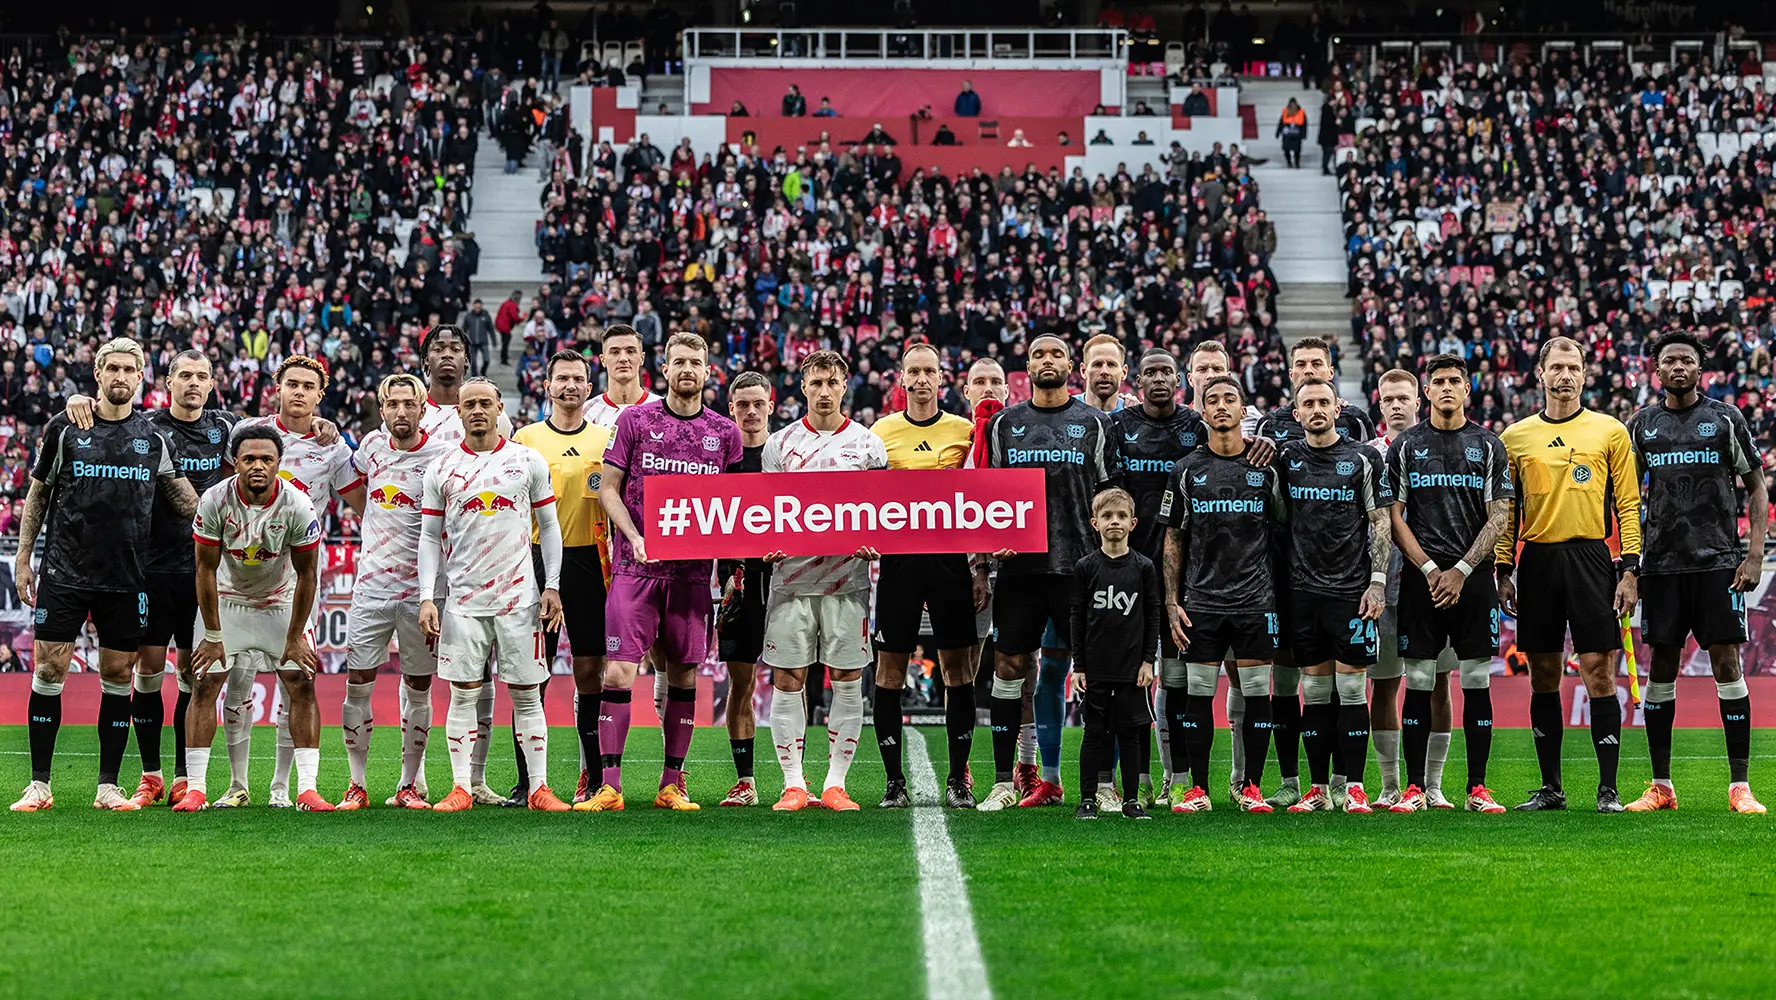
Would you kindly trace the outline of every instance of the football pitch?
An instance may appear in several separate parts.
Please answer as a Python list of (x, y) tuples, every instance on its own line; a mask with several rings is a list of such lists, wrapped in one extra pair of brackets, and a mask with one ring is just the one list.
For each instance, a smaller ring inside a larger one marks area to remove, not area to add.
[[(262, 807), (273, 751), (270, 727), (255, 728), (252, 808), (195, 815), (97, 813), (89, 807), (97, 760), (91, 727), (64, 727), (53, 813), (0, 816), (0, 997), (124, 996), (345, 997), (586, 995), (604, 997), (916, 997), (928, 994), (927, 949), (967, 961), (968, 912), (992, 996), (1425, 997), (1749, 997), (1776, 991), (1776, 818), (1728, 815), (1719, 731), (1678, 730), (1673, 771), (1683, 808), (1675, 814), (1599, 816), (1589, 810), (1595, 764), (1583, 730), (1565, 738), (1571, 813), (1556, 815), (1238, 816), (1219, 781), (1212, 814), (1074, 821), (1077, 730), (1067, 731), (1068, 807), (994, 813), (875, 810), (883, 779), (868, 732), (850, 781), (860, 814), (715, 809), (733, 774), (723, 730), (700, 729), (686, 770), (700, 815), (657, 813), (650, 804), (659, 769), (658, 730), (636, 730), (625, 765), (630, 807), (624, 814), (539, 814), (493, 808), (442, 816), (373, 806), (356, 814), (308, 815)], [(1537, 781), (1529, 732), (1499, 730), (1489, 784), (1512, 805)], [(0, 727), (0, 761), (8, 794), (29, 776), (25, 727)], [(392, 730), (374, 740), (371, 796), (380, 804), (399, 765)], [(338, 731), (324, 730), (321, 792), (336, 801), (346, 782)], [(1633, 798), (1648, 774), (1643, 734), (1631, 730), (1623, 750), (1623, 798)], [(1753, 786), (1776, 792), (1776, 729), (1754, 734)], [(572, 730), (552, 731), (553, 786), (565, 795), (574, 788)], [(503, 790), (514, 780), (509, 731), (496, 734), (488, 781)], [(953, 844), (967, 888), (945, 897), (935, 845)], [(769, 803), (781, 788), (767, 732), (760, 732), (760, 790)], [(947, 969), (934, 995), (983, 996)], [(974, 774), (991, 776), (987, 731), (977, 731)], [(824, 771), (824, 741), (809, 733), (810, 783)], [(437, 747), (428, 767), (435, 798), (449, 775)], [(942, 778), (943, 732), (920, 730)], [(1452, 789), (1464, 774), (1459, 730), (1447, 769)], [(133, 744), (124, 769), (127, 792), (136, 774)], [(218, 751), (211, 787), (225, 781)], [(1225, 776), (1226, 733), (1215, 772)]]

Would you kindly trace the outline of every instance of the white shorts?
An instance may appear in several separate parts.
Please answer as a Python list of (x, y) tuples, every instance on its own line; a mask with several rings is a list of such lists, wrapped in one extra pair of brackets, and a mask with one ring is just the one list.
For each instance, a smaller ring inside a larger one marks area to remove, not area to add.
[(803, 596), (774, 593), (767, 610), (762, 660), (768, 666), (787, 669), (801, 669), (820, 663), (834, 670), (860, 670), (873, 662), (868, 629), (869, 617), (868, 590), (848, 594)]
[(992, 637), (994, 633), (993, 616), (993, 587), (989, 587), (987, 606), (976, 614), (976, 632), (977, 640), (984, 641)]
[(437, 675), (447, 681), (458, 683), (473, 683), (487, 680), (489, 658), (494, 655), (494, 671), (498, 679), (510, 685), (532, 685), (545, 683), (550, 675), (545, 662), (544, 643), (538, 605), (532, 604), (505, 615), (472, 616), (445, 609), (441, 615), (441, 633), (438, 644)]
[(360, 598), (354, 597), (348, 613), (347, 637), (349, 650), (346, 665), (348, 670), (377, 670), (387, 661), (391, 637), (395, 640), (398, 650), (401, 673), (411, 676), (429, 676), (437, 673), (437, 652), (433, 642), (425, 636), (418, 624), (419, 602)]
[[(291, 610), (288, 606), (262, 609), (221, 601), (218, 606), (225, 656), (209, 668), (208, 673), (225, 673), (238, 665), (256, 672), (268, 672), (284, 669), (298, 669), (292, 664), (287, 665), (280, 661), (285, 647)], [(305, 633), (310, 645), (314, 640), (314, 629), (312, 621)]]

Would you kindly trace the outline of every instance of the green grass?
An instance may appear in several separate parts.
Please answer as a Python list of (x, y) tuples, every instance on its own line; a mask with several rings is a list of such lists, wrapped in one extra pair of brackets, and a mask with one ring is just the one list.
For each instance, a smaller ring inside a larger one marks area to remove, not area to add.
[[(90, 727), (63, 730), (54, 813), (0, 817), (0, 996), (435, 996), (908, 997), (923, 994), (917, 873), (908, 814), (873, 810), (882, 774), (868, 733), (851, 785), (864, 811), (844, 816), (712, 808), (733, 777), (723, 732), (700, 731), (689, 763), (693, 793), (710, 808), (698, 815), (659, 814), (646, 805), (658, 771), (657, 730), (636, 730), (628, 765), (632, 809), (623, 815), (539, 815), (489, 808), (449, 817), (381, 808), (332, 817), (262, 809), (194, 815), (97, 813), (87, 807), (96, 763)], [(965, 873), (989, 975), (997, 997), (1145, 995), (1487, 997), (1743, 997), (1768, 993), (1776, 928), (1776, 824), (1724, 813), (1725, 768), (1718, 731), (1679, 732), (1675, 773), (1684, 809), (1656, 816), (1424, 814), (1410, 817), (1236, 816), (1218, 786), (1212, 815), (1077, 824), (1068, 809), (948, 816)], [(1499, 731), (1491, 783), (1511, 803), (1535, 782), (1528, 731)], [(27, 770), (24, 727), (0, 727), (0, 766), (21, 786)], [(1568, 736), (1568, 783), (1580, 806), (1594, 771), (1587, 740)], [(345, 783), (337, 730), (323, 735), (323, 793), (336, 798)], [(1642, 735), (1634, 732), (1624, 746), (1623, 791), (1634, 795), (1647, 773)], [(396, 769), (393, 740), (382, 735), (372, 762), (373, 800), (380, 802)], [(554, 787), (572, 790), (571, 731), (556, 730)], [(258, 731), (253, 790), (261, 802), (270, 770), (270, 731)], [(512, 782), (509, 737), (496, 738), (491, 783)], [(760, 762), (761, 791), (775, 798), (777, 767)], [(448, 775), (438, 753), (430, 769), (435, 794)], [(974, 773), (991, 773), (983, 729)], [(1449, 785), (1463, 774), (1458, 733)], [(1767, 755), (1754, 763), (1753, 781), (1773, 772)], [(942, 732), (926, 734), (941, 769)]]

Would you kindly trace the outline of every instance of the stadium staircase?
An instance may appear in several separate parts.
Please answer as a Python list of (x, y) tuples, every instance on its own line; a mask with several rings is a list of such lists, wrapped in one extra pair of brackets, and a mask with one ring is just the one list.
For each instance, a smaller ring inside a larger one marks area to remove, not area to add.
[[(1280, 287), (1277, 323), (1287, 344), (1311, 335), (1338, 342), (1343, 358), (1340, 368), (1340, 391), (1348, 399), (1357, 399), (1362, 381), (1350, 332), (1351, 304), (1344, 298), (1348, 279), (1337, 180), (1319, 173), (1320, 149), (1316, 142), (1321, 96), (1292, 80), (1247, 80), (1242, 83), (1241, 99), (1254, 107), (1259, 136), (1250, 143), (1249, 155), (1268, 161), (1252, 170), (1261, 188), (1261, 205), (1276, 226), (1278, 247), (1270, 262)], [(1300, 101), (1308, 116), (1308, 136), (1302, 152), (1302, 167), (1297, 170), (1285, 167), (1280, 141), (1275, 138), (1275, 125), (1291, 96)]]
[[(495, 312), (514, 289), (521, 291), (526, 302), (539, 291), (543, 275), (534, 236), (542, 213), (537, 201), (542, 183), (536, 169), (538, 154), (534, 149), (524, 168), (511, 175), (504, 174), (504, 155), (496, 141), (483, 135), (476, 155), (474, 197), (471, 220), (480, 251), (479, 266), (471, 284), (473, 295), (482, 298), (489, 312)], [(517, 391), (516, 366), (500, 366), (496, 345), (489, 374), (511, 399)], [(513, 350), (514, 362), (521, 351)]]

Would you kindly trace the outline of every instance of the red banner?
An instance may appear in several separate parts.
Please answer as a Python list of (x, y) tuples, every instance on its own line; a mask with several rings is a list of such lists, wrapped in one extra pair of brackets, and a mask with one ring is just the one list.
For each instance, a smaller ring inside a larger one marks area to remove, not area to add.
[(645, 482), (643, 531), (650, 557), (665, 560), (759, 557), (779, 550), (793, 556), (847, 555), (866, 545), (884, 553), (968, 553), (1012, 549), (1022, 553), (1047, 551), (1045, 474), (1038, 470), (902, 470), (898, 471), (744, 474), (713, 476), (651, 476)]

